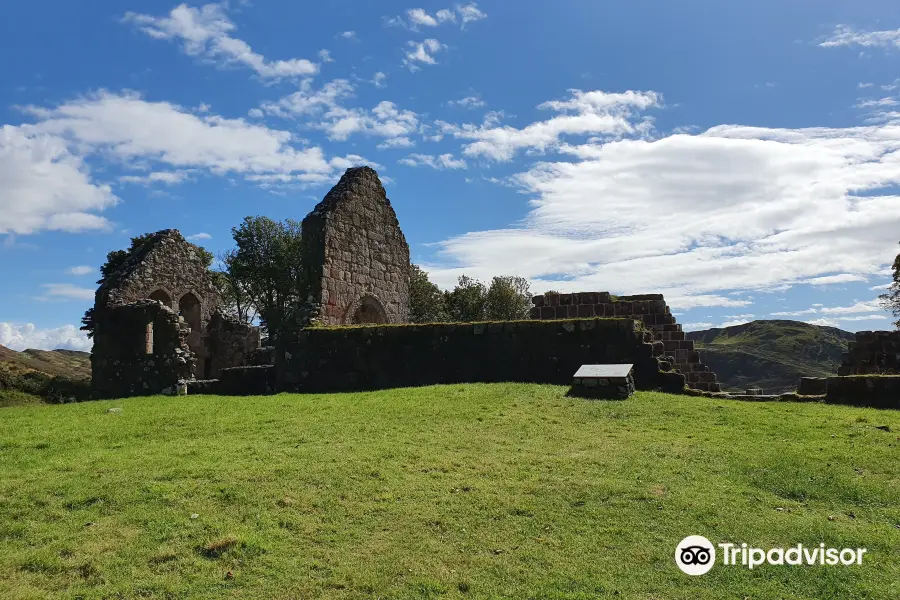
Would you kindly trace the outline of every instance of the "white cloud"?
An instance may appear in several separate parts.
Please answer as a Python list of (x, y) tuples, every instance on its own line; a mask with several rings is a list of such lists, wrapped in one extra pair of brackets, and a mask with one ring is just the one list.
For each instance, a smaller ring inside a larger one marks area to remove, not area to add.
[(862, 89), (874, 87), (874, 84), (870, 82), (861, 82), (859, 83), (858, 84), (858, 88)]
[(6, 322), (0, 322), (0, 344), (13, 350), (20, 351), (31, 348), (44, 350), (63, 349), (90, 351), (93, 342), (74, 325), (68, 325), (56, 328), (44, 329), (38, 329), (33, 323), (17, 324)]
[(460, 15), (461, 23), (461, 27), (464, 29), (467, 23), (478, 21), (487, 18), (487, 15), (482, 11), (477, 8), (477, 4), (473, 2), (466, 5), (456, 5), (456, 12)]
[(707, 322), (696, 322), (694, 323), (687, 323), (682, 325), (683, 331), (695, 331), (708, 329), (713, 327), (713, 323)]
[(770, 316), (777, 317), (794, 317), (815, 314), (819, 311), (815, 308), (808, 309), (793, 311), (788, 311), (776, 312), (770, 313)]
[(848, 314), (869, 312), (882, 310), (881, 303), (877, 300), (868, 301), (858, 302), (850, 306), (838, 307), (825, 307), (820, 309), (820, 313), (831, 314)]
[(406, 148), (415, 146), (415, 142), (407, 137), (399, 137), (395, 138), (391, 138), (381, 143), (376, 147), (381, 150), (393, 148)]
[(812, 278), (798, 283), (802, 283), (812, 285), (829, 285), (842, 283), (861, 282), (866, 282), (867, 278), (863, 276), (844, 273), (846, 274), (839, 274)]
[(755, 315), (750, 314), (748, 315), (738, 315), (725, 318), (730, 320), (724, 322), (717, 327), (721, 328), (734, 327), (748, 323), (752, 321)]
[(437, 11), (435, 17), (438, 22), (456, 22), (456, 17), (455, 13), (448, 9), (442, 9)]
[(189, 241), (199, 241), (212, 239), (212, 235), (204, 232), (199, 232), (201, 233), (194, 234), (186, 237), (185, 239)]
[(466, 169), (467, 165), (465, 161), (461, 159), (454, 159), (453, 155), (448, 153), (437, 156), (422, 154), (411, 154), (407, 157), (398, 161), (401, 164), (413, 167), (422, 166), (428, 166), (432, 168), (440, 170), (449, 169)]
[(189, 171), (176, 171), (172, 172), (153, 172), (146, 175), (133, 175), (123, 176), (119, 178), (119, 182), (143, 185), (150, 185), (156, 183), (161, 183), (167, 185), (175, 185), (184, 182), (189, 176)]
[(67, 283), (51, 283), (47, 284), (42, 284), (41, 287), (44, 291), (44, 295), (34, 298), (42, 301), (51, 300), (93, 300), (95, 295), (95, 290), (91, 288), (83, 288)]
[(84, 265), (86, 266), (76, 266), (66, 269), (66, 273), (72, 275), (80, 276), (90, 274), (96, 270), (93, 267)]
[(435, 27), (439, 24), (438, 20), (430, 15), (423, 9), (419, 8), (407, 10), (407, 15), (410, 23), (413, 25), (421, 25), (431, 27)]
[(207, 4), (199, 8), (192, 7), (182, 4), (175, 8), (165, 18), (130, 12), (125, 15), (124, 21), (136, 24), (143, 32), (156, 39), (174, 40), (182, 43), (183, 50), (186, 54), (224, 65), (241, 64), (250, 68), (263, 78), (278, 78), (315, 75), (318, 71), (318, 65), (306, 59), (295, 59), (270, 61), (252, 50), (246, 42), (228, 35), (237, 28), (226, 14), (226, 8), (224, 4)]
[(314, 116), (321, 115), (324, 111), (338, 108), (342, 100), (353, 96), (355, 89), (354, 85), (345, 79), (335, 79), (325, 84), (319, 89), (314, 89), (312, 80), (306, 79), (301, 82), (297, 91), (277, 101), (264, 104), (261, 108), (268, 113), (283, 117), (296, 116)]
[(352, 96), (355, 88), (348, 80), (337, 79), (326, 84), (317, 91), (308, 80), (303, 81), (298, 91), (276, 102), (267, 104), (262, 107), (268, 113), (284, 117), (309, 117), (308, 127), (325, 131), (331, 140), (343, 141), (355, 134), (370, 135), (389, 139), (407, 137), (417, 132), (420, 127), (418, 116), (415, 112), (400, 109), (392, 102), (382, 101), (369, 111), (361, 108), (346, 108), (341, 104), (343, 100)]
[(342, 171), (352, 167), (363, 166), (369, 166), (375, 169), (379, 169), (383, 168), (381, 164), (369, 160), (362, 156), (353, 154), (351, 154), (344, 157), (334, 157), (331, 162), (334, 167), (339, 170)]
[[(196, 168), (209, 170), (215, 174), (238, 173), (306, 173), (327, 174), (331, 169), (321, 149), (317, 147), (298, 149), (291, 146), (292, 134), (249, 123), (242, 119), (229, 119), (215, 115), (196, 115), (168, 102), (147, 102), (134, 93), (117, 94), (103, 91), (75, 100), (52, 109), (29, 107), (28, 111), (38, 119), (37, 124), (22, 127), (35, 134), (54, 135), (69, 140), (74, 147), (118, 160), (125, 166), (141, 159), (176, 168)], [(169, 174), (162, 177), (180, 177)]]
[(331, 57), (330, 51), (326, 49), (321, 49), (318, 54), (323, 63), (332, 63), (336, 61)]
[(485, 19), (487, 15), (477, 8), (477, 4), (471, 3), (467, 5), (455, 5), (453, 10), (447, 8), (441, 9), (432, 15), (422, 8), (414, 8), (406, 10), (406, 19), (399, 16), (382, 18), (387, 26), (398, 26), (414, 31), (418, 31), (420, 27), (429, 27), (433, 28), (445, 23), (461, 23), (461, 29), (465, 29), (467, 23)]
[(5, 125), (0, 128), (0, 234), (29, 234), (44, 230), (59, 230), (71, 232), (108, 229), (111, 223), (97, 214), (119, 202), (108, 184), (93, 183), (88, 168), (80, 157), (69, 150), (66, 141), (55, 135), (33, 132), (30, 128)]
[(754, 303), (748, 300), (737, 300), (713, 294), (679, 295), (684, 293), (677, 291), (673, 294), (670, 294), (665, 297), (670, 308), (676, 308), (686, 310), (703, 307), (725, 307), (738, 308), (748, 306)]
[(880, 320), (887, 320), (889, 317), (886, 315), (874, 315), (864, 315), (848, 317), (842, 317), (838, 320), (843, 321), (852, 322), (857, 321)]
[(355, 41), (358, 40), (357, 35), (355, 31), (344, 31), (339, 34), (339, 38), (340, 37), (344, 39), (351, 40)]
[(424, 64), (433, 65), (437, 63), (434, 55), (447, 47), (436, 39), (430, 38), (420, 42), (410, 41), (406, 44), (410, 49), (405, 51), (404, 65), (414, 72), (420, 69), (419, 63)]
[(376, 72), (373, 77), (372, 83), (378, 88), (382, 88), (386, 86), (386, 81), (387, 75), (382, 72)]
[[(770, 293), (812, 279), (843, 274), (863, 277), (883, 271), (896, 255), (896, 236), (900, 226), (900, 197), (891, 194), (900, 181), (900, 126), (875, 127), (780, 129), (731, 125), (714, 127), (698, 135), (673, 135), (656, 139), (618, 139), (555, 147), (571, 159), (539, 163), (512, 178), (529, 203), (526, 217), (510, 227), (462, 234), (437, 244), (438, 252), (427, 271), (439, 285), (450, 284), (461, 272), (484, 279), (499, 272), (514, 272), (547, 288), (563, 291), (606, 290), (616, 293), (664, 293), (668, 300), (725, 294), (736, 289)], [(492, 138), (495, 127), (454, 132), (489, 143), (468, 152), (506, 158), (520, 147), (553, 147), (559, 127), (549, 135), (520, 137), (535, 124)], [(656, 105), (657, 95), (649, 93), (631, 98), (626, 107)], [(575, 94), (572, 100), (552, 104), (557, 108), (584, 105), (588, 94)], [(595, 105), (622, 103), (598, 92), (590, 94)]]
[(900, 29), (896, 30), (876, 31), (860, 31), (846, 25), (839, 25), (829, 38), (819, 44), (822, 47), (854, 46), (871, 47), (900, 47)]
[(824, 318), (815, 319), (804, 321), (806, 323), (812, 325), (840, 328), (840, 323), (834, 319)]
[(884, 283), (886, 284), (882, 284), (870, 287), (870, 291), (873, 291), (886, 290), (891, 287), (892, 283)]
[(880, 99), (873, 99), (861, 100), (856, 106), (856, 108), (876, 108), (890, 106), (897, 106), (900, 102), (896, 98), (890, 97), (885, 97)]
[(253, 108), (249, 110), (248, 111), (248, 116), (252, 118), (260, 118), (264, 117), (264, 112), (258, 108)]
[(661, 105), (662, 97), (654, 92), (639, 92), (609, 93), (601, 91), (591, 91), (571, 90), (572, 98), (542, 103), (538, 108), (559, 113), (550, 119), (533, 123), (521, 129), (499, 125), (499, 113), (489, 113), (481, 126), (466, 124), (460, 126), (440, 121), (436, 122), (444, 133), (452, 135), (459, 139), (474, 140), (464, 146), (464, 154), (471, 156), (482, 156), (499, 161), (510, 161), (520, 150), (531, 149), (540, 152), (559, 149), (581, 158), (588, 158), (599, 150), (600, 146), (583, 146), (575, 147), (562, 145), (561, 136), (581, 136), (588, 135), (618, 137), (626, 135), (647, 133), (652, 123), (646, 119), (636, 122), (637, 112)]
[[(0, 126), (0, 234), (30, 234), (43, 230), (81, 231), (110, 229), (111, 223), (98, 213), (120, 202), (108, 184), (96, 181), (88, 168), (89, 161), (102, 159), (126, 172), (117, 179), (124, 184), (178, 184), (195, 171), (221, 175), (241, 175), (250, 181), (276, 176), (310, 184), (324, 183), (332, 177), (334, 169), (319, 146), (295, 147), (295, 135), (238, 119), (229, 119), (213, 114), (198, 114), (167, 102), (148, 102), (133, 92), (116, 93), (102, 91), (50, 108), (30, 106), (23, 109), (36, 122), (13, 126)], [(409, 119), (418, 124), (415, 115), (397, 111), (393, 118), (388, 106), (381, 106), (365, 125), (386, 137), (410, 132)]]
[(448, 101), (447, 105), (454, 106), (458, 106), (470, 109), (473, 109), (482, 107), (486, 104), (483, 100), (476, 96), (469, 96), (453, 101)]

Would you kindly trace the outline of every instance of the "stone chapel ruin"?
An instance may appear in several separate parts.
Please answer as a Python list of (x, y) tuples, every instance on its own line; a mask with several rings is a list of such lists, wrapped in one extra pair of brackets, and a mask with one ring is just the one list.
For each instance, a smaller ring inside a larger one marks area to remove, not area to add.
[[(302, 278), (309, 297), (297, 307), (295, 324), (279, 336), (281, 347), (260, 349), (260, 329), (226, 318), (218, 309), (217, 293), (199, 248), (186, 241), (176, 229), (151, 234), (97, 290), (94, 311), (93, 386), (97, 397), (118, 397), (184, 391), (222, 393), (265, 393), (277, 390), (321, 390), (471, 381), (535, 381), (566, 384), (579, 365), (601, 361), (636, 364), (635, 379), (643, 389), (682, 389), (685, 385), (706, 391), (720, 391), (718, 383), (685, 336), (660, 295), (613, 298), (608, 293), (552, 294), (534, 297), (533, 321), (483, 324), (437, 324), (384, 329), (377, 326), (408, 323), (410, 251), (396, 214), (375, 171), (369, 167), (349, 168), (338, 183), (302, 221), (303, 266)], [(372, 325), (361, 329), (331, 329), (311, 326)]]
[(216, 290), (198, 247), (186, 241), (177, 230), (163, 230), (153, 234), (132, 253), (118, 269), (107, 276), (95, 294), (94, 315), (94, 343), (91, 356), (93, 390), (96, 397), (114, 397), (175, 392), (180, 380), (214, 378), (225, 368), (243, 364), (244, 356), (259, 346), (259, 332), (257, 328), (227, 318), (219, 312)]
[(399, 222), (376, 172), (369, 167), (349, 168), (340, 181), (302, 221), (302, 237), (305, 275), (314, 301), (320, 308), (319, 321), (328, 325), (357, 324), (397, 324), (407, 322), (409, 310), (410, 251)]

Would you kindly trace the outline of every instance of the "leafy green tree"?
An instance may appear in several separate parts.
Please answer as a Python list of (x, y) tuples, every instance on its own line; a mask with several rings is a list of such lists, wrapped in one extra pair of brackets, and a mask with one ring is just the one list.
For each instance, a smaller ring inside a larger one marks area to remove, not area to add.
[(486, 315), (489, 320), (504, 321), (524, 320), (529, 318), (532, 298), (527, 280), (517, 276), (499, 276), (494, 277), (486, 295), (485, 302)]
[(449, 319), (454, 322), (467, 322), (482, 321), (487, 319), (486, 300), (488, 290), (484, 284), (463, 274), (458, 280), (457, 286), (451, 291), (444, 293), (445, 303)]
[(409, 289), (410, 304), (409, 321), (413, 323), (422, 323), (445, 322), (449, 320), (444, 294), (439, 287), (429, 280), (427, 274), (418, 266), (413, 264), (411, 267)]
[(257, 317), (257, 311), (246, 289), (245, 284), (234, 275), (232, 266), (237, 252), (234, 248), (219, 254), (218, 261), (221, 268), (212, 272), (213, 281), (217, 290), (219, 301), (219, 310), (225, 314), (249, 324)]
[[(892, 313), (896, 317), (900, 317), (900, 254), (898, 254), (893, 264), (893, 281), (889, 287), (887, 292), (879, 297), (884, 308)], [(898, 329), (900, 329), (900, 318), (892, 324)]]
[(301, 222), (288, 219), (282, 222), (277, 222), (266, 217), (258, 216), (245, 218), (239, 226), (231, 229), (236, 248), (226, 264), (228, 276), (233, 279), (258, 312), (261, 324), (266, 330), (272, 344), (278, 338), (292, 309), (306, 296), (302, 276)]

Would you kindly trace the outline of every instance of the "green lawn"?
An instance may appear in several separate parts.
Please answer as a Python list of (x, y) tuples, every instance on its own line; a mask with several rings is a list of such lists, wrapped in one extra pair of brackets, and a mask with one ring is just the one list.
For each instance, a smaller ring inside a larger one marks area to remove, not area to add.
[[(756, 403), (643, 393), (625, 402), (569, 399), (563, 387), (507, 384), (442, 386), (359, 394), (306, 396), (146, 398), (56, 406), (36, 405), (0, 409), (0, 599), (21, 598), (641, 598), (645, 599), (900, 598), (900, 413), (806, 403)], [(763, 547), (804, 545), (868, 548), (862, 567), (716, 567), (704, 577), (682, 575), (673, 562), (675, 544), (689, 534)]]

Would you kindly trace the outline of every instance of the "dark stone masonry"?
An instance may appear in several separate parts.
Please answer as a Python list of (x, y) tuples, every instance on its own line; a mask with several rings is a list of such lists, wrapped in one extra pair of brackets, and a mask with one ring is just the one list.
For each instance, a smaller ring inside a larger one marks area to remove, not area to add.
[(838, 370), (838, 375), (893, 374), (900, 374), (900, 331), (861, 331), (856, 333), (856, 341), (850, 342), (847, 351), (842, 358), (842, 364)]
[(376, 172), (369, 167), (349, 168), (340, 181), (301, 223), (304, 248), (304, 273), (311, 291), (312, 301), (319, 306), (319, 322), (328, 325), (374, 323), (404, 323), (408, 321), (410, 259), (409, 248), (394, 211)]
[(660, 358), (661, 345), (652, 342), (652, 335), (630, 319), (584, 319), (559, 321), (532, 321), (351, 327), (347, 328), (321, 327), (308, 328), (280, 345), (276, 353), (276, 373), (279, 391), (322, 392), (363, 390), (452, 383), (497, 382), (531, 382), (565, 385), (571, 384), (573, 375), (584, 363), (634, 364), (634, 384), (641, 390), (659, 389), (676, 392), (684, 390), (684, 377), (670, 370), (671, 366)]
[(603, 317), (632, 318), (640, 321), (653, 332), (653, 339), (663, 344), (664, 356), (672, 358), (675, 370), (683, 374), (689, 388), (720, 393), (721, 387), (712, 371), (700, 361), (700, 353), (694, 347), (694, 341), (685, 339), (685, 334), (666, 304), (662, 294), (653, 294), (617, 297), (605, 292), (586, 292), (582, 293), (560, 294), (552, 293), (533, 297), (531, 316), (535, 319), (549, 319)]
[[(260, 344), (257, 328), (238, 324), (225, 324), (218, 312), (218, 300), (216, 290), (199, 248), (185, 240), (177, 230), (163, 230), (153, 234), (130, 254), (122, 266), (107, 276), (95, 294), (94, 315), (94, 345), (92, 351), (92, 384), (95, 397), (110, 397), (166, 393), (174, 393), (178, 380), (204, 379), (224, 368), (240, 365), (244, 354)], [(176, 357), (191, 357), (186, 365), (174, 363)]]
[(195, 357), (188, 345), (189, 328), (172, 309), (154, 300), (141, 300), (132, 303), (107, 307), (95, 333), (92, 355), (92, 383), (95, 396), (102, 398), (113, 398), (164, 393), (176, 394), (180, 380), (190, 379), (195, 362)]

